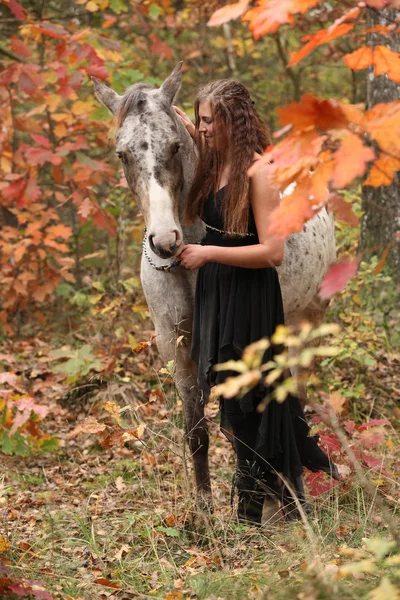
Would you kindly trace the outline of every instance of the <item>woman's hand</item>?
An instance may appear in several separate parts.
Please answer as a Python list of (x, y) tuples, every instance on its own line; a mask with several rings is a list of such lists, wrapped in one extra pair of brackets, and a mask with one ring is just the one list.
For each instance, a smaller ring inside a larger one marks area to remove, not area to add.
[(181, 121), (191, 136), (193, 138), (195, 134), (195, 126), (186, 114), (186, 113), (181, 110), (177, 106), (173, 105), (173, 107), (176, 112), (180, 118)]
[(205, 263), (209, 261), (209, 254), (207, 246), (202, 246), (198, 244), (189, 244), (185, 245), (183, 250), (178, 257), (184, 267), (188, 269), (194, 270), (202, 267)]

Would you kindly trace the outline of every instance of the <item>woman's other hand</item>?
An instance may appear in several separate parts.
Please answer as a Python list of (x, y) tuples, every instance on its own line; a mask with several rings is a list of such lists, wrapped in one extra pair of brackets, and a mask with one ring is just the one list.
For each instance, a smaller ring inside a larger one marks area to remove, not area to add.
[(207, 246), (202, 246), (198, 244), (189, 244), (185, 245), (183, 250), (178, 257), (184, 267), (188, 269), (195, 270), (203, 266), (207, 262), (209, 261), (209, 254)]
[(183, 124), (192, 138), (194, 138), (195, 132), (195, 126), (186, 114), (186, 113), (177, 107), (177, 106), (173, 105), (174, 110), (175, 110)]

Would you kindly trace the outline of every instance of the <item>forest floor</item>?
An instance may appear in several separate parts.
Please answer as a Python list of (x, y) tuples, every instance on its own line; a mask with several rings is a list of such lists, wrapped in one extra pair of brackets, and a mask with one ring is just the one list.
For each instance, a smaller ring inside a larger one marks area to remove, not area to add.
[[(367, 482), (358, 480), (351, 458), (338, 441), (336, 433), (308, 414), (314, 430), (319, 432), (322, 445), (341, 466), (342, 481), (336, 486), (324, 475), (305, 474), (312, 513), (304, 522), (286, 522), (281, 518), (274, 524), (257, 528), (238, 524), (230, 501), (234, 458), (230, 444), (218, 430), (218, 405), (211, 403), (206, 411), (210, 429), (210, 463), (215, 510), (210, 516), (196, 509), (193, 471), (182, 433), (182, 403), (176, 396), (168, 368), (157, 357), (150, 324), (139, 299), (132, 319), (132, 307), (119, 304), (120, 314), (110, 319), (116, 300), (97, 312), (111, 320), (106, 326), (83, 319), (79, 327), (70, 321), (64, 332), (61, 327), (2, 342), (1, 352), (3, 395), (29, 396), (49, 410), (42, 422), (28, 420), (23, 433), (41, 446), (42, 451), (24, 447), (24, 437), (4, 437), (9, 415), (3, 401), (3, 451), (0, 472), (0, 589), (15, 592), (7, 597), (79, 600), (158, 598), (167, 600), (336, 599), (399, 600), (400, 558), (393, 541), (400, 524), (400, 432), (399, 387), (400, 357), (394, 332), (398, 308), (383, 314), (372, 301), (371, 288), (363, 289), (356, 280), (352, 289), (334, 305), (328, 320), (341, 321), (340, 354), (334, 359), (323, 359), (316, 370), (322, 384), (311, 391), (311, 398), (320, 404), (330, 400)], [(120, 435), (120, 427), (138, 432), (125, 444)], [(89, 433), (81, 424), (90, 417), (100, 433)], [(376, 287), (387, 292), (390, 282), (376, 275)], [(110, 436), (104, 441), (105, 426)]]

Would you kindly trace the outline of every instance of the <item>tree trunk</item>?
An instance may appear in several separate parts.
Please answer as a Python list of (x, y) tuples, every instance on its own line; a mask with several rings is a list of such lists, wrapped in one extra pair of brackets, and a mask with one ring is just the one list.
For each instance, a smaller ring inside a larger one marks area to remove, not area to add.
[[(400, 230), (400, 172), (397, 172), (390, 186), (381, 186), (377, 188), (367, 186), (363, 186), (362, 205), (364, 216), (361, 224), (360, 247), (366, 255), (379, 254), (391, 243), (391, 248), (388, 258), (388, 263), (392, 266), (396, 280), (400, 282), (400, 241), (396, 236)], [(378, 77), (374, 76), (373, 67), (369, 67), (367, 78), (367, 109), (371, 109), (375, 104), (383, 102), (392, 102), (400, 98), (400, 85), (391, 80), (384, 74)], [(400, 10), (392, 10), (388, 9), (378, 10), (371, 8), (368, 12), (368, 27), (374, 27), (378, 25), (388, 26), (394, 23), (400, 16)], [(384, 45), (396, 52), (400, 52), (400, 38), (395, 30), (389, 37), (374, 33), (368, 35), (368, 45), (372, 48), (378, 45)]]

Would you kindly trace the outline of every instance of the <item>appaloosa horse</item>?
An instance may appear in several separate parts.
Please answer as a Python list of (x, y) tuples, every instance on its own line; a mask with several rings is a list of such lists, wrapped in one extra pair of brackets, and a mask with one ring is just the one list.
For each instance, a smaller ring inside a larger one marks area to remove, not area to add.
[[(184, 403), (187, 437), (193, 460), (198, 495), (206, 503), (212, 506), (212, 500), (208, 460), (208, 431), (197, 383), (197, 366), (189, 357), (194, 293), (196, 273), (179, 266), (175, 259), (184, 243), (195, 243), (201, 238), (203, 230), (201, 220), (190, 226), (182, 225), (181, 220), (191, 183), (197, 158), (195, 145), (172, 106), (175, 97), (181, 86), (181, 62), (158, 89), (140, 83), (133, 85), (122, 96), (93, 77), (96, 97), (117, 117), (116, 152), (122, 163), (129, 187), (137, 199), (144, 217), (147, 232), (144, 240), (141, 267), (141, 279), (145, 295), (157, 334), (157, 346), (164, 361), (175, 360), (175, 383)], [(319, 286), (330, 265), (335, 259), (334, 223), (326, 210), (322, 209), (304, 228), (302, 232), (293, 235), (286, 241), (284, 263), (278, 268), (283, 298), (286, 323), (292, 324), (304, 319), (320, 322), (327, 306), (318, 297)], [(180, 343), (176, 344), (177, 336), (182, 336)]]

